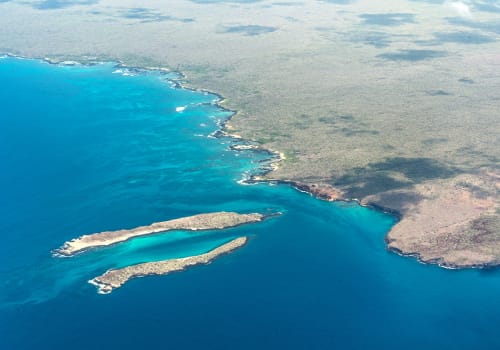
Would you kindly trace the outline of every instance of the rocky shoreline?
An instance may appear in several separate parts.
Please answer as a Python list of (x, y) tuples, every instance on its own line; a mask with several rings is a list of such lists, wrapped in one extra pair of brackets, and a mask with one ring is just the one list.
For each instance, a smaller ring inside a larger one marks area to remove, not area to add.
[[(480, 268), (488, 269), (500, 266), (500, 220), (498, 216), (500, 205), (497, 200), (500, 187), (500, 175), (493, 169), (483, 169), (473, 174), (460, 174), (450, 179), (438, 181), (430, 181), (412, 186), (410, 189), (393, 190), (357, 198), (350, 198), (344, 189), (324, 182), (308, 183), (304, 181), (273, 179), (269, 175), (279, 167), (279, 162), (285, 159), (279, 152), (268, 151), (281, 156), (273, 162), (273, 167), (261, 175), (252, 177), (246, 183), (260, 183), (264, 182), (288, 185), (321, 200), (332, 202), (337, 201), (356, 202), (360, 205), (392, 215), (399, 220), (386, 235), (387, 250), (405, 257), (412, 257), (425, 264), (435, 264), (441, 267), (451, 269)], [(493, 218), (491, 225), (473, 225), (489, 215)], [(395, 200), (399, 196), (420, 198), (413, 203)], [(264, 150), (262, 146), (250, 146), (255, 151)], [(419, 245), (410, 245), (416, 240), (421, 240)], [(227, 131), (225, 136), (232, 136)], [(482, 237), (480, 241), (474, 237)], [(422, 214), (431, 207), (429, 212)], [(424, 223), (429, 226), (424, 228)]]
[(213, 212), (215, 213), (200, 214), (156, 223), (131, 229), (126, 229), (114, 231), (106, 231), (82, 236), (66, 242), (59, 248), (53, 251), (53, 256), (64, 257), (69, 257), (86, 250), (98, 247), (108, 246), (128, 240), (137, 237), (175, 230), (200, 231), (203, 230), (219, 230), (234, 227), (245, 224), (259, 222), (265, 219), (265, 215), (257, 213), (245, 214), (241, 214), (233, 212)]
[[(439, 32), (464, 31), (463, 23), (437, 22), (436, 8), (423, 2), (412, 2), (409, 8), (421, 14), (422, 25), (411, 41), (417, 50), (402, 50), (402, 38), (367, 40), (359, 30), (363, 14), (359, 5), (341, 15), (347, 21), (333, 25), (325, 10), (331, 10), (332, 2), (316, 1), (307, 5), (315, 19), (314, 27), (307, 21), (286, 21), (264, 35), (239, 35), (233, 32), (219, 32), (220, 19), (241, 15), (237, 6), (213, 5), (214, 16), (206, 16), (206, 7), (196, 2), (187, 2), (176, 10), (202, 21), (164, 21), (154, 26), (137, 22), (133, 38), (129, 38), (130, 18), (115, 15), (111, 22), (102, 19), (103, 12), (111, 13), (104, 5), (94, 4), (99, 10), (77, 15), (72, 9), (61, 9), (54, 18), (54, 11), (38, 11), (9, 2), (2, 4), (5, 29), (1, 34), (3, 50), (30, 57), (48, 57), (47, 62), (69, 64), (81, 61), (124, 61), (130, 66), (167, 67), (184, 73), (178, 86), (217, 91), (222, 98), (216, 104), (237, 112), (231, 120), (231, 130), (243, 139), (257, 141), (265, 148), (282, 151), (290, 157), (271, 178), (307, 183), (323, 183), (338, 187), (338, 179), (344, 176), (340, 190), (347, 184), (358, 193), (346, 193), (342, 196), (300, 184), (296, 187), (326, 200), (344, 200), (359, 199), (361, 204), (400, 211), (400, 204), (385, 200), (365, 199), (364, 195), (375, 196), (389, 191), (418, 185), (430, 180), (448, 179), (460, 173), (475, 171), (481, 167), (498, 167), (499, 154), (497, 105), (498, 95), (498, 58), (498, 42), (484, 26), (468, 27), (483, 33), (485, 41), (478, 45), (462, 45), (463, 54), (454, 56), (454, 46), (468, 42), (434, 42), (436, 50), (421, 50)], [(248, 6), (245, 17), (249, 22), (261, 15), (269, 22), (281, 17), (284, 8), (269, 6), (265, 11), (257, 4)], [(417, 197), (411, 207), (401, 209), (402, 219), (396, 226), (401, 226), (410, 212), (421, 205)], [(489, 23), (491, 14), (477, 10), (477, 23)], [(169, 32), (168, 43), (157, 34), (159, 27)], [(169, 12), (171, 4), (158, 5), (160, 10)], [(230, 48), (231, 54), (220, 55), (221, 47)], [(378, 40), (383, 44), (378, 47), (373, 43)], [(27, 21), (17, 21), (22, 15)], [(347, 35), (337, 35), (340, 29)], [(352, 74), (345, 74), (347, 66)]]
[[(404, 252), (395, 247), (388, 246), (388, 251), (406, 258), (412, 258), (416, 259), (419, 263), (427, 265), (436, 265), (442, 268), (451, 270), (472, 269), (483, 269), (485, 270), (498, 268), (500, 265), (500, 261), (496, 260), (491, 262), (480, 263), (460, 264), (454, 264), (446, 261), (442, 258), (428, 259), (422, 258), (421, 254), (417, 252), (409, 253)], [(386, 238), (386, 243), (389, 244), (389, 243)]]
[(189, 267), (202, 264), (207, 264), (222, 255), (227, 254), (243, 246), (247, 243), (247, 237), (239, 237), (204, 254), (182, 258), (151, 262), (128, 266), (120, 269), (111, 269), (107, 271), (102, 275), (88, 281), (97, 287), (100, 294), (109, 294), (115, 289), (119, 288), (131, 279), (141, 277), (153, 275), (165, 275), (170, 273), (184, 270)]
[[(464, 251), (460, 251), (466, 256), (456, 261), (450, 261), (444, 256), (454, 251), (448, 249), (446, 235), (453, 241), (459, 232), (443, 232), (443, 227), (438, 220), (420, 215), (420, 220), (434, 224), (434, 234), (422, 240), (423, 246), (410, 248), (404, 245), (420, 234), (425, 235), (418, 224), (414, 224), (406, 233), (394, 239), (394, 233), (401, 232), (401, 226), (407, 227), (407, 223), (415, 220), (410, 218), (412, 214), (418, 213), (422, 204), (416, 203), (405, 206), (380, 199), (387, 195), (391, 196), (398, 191), (391, 191), (369, 195), (359, 198), (352, 198), (343, 188), (331, 185), (327, 181), (323, 182), (310, 183), (306, 181), (275, 179), (268, 176), (279, 168), (279, 163), (285, 159), (284, 154), (254, 143), (248, 143), (239, 135), (234, 133), (230, 123), (232, 118), (237, 112), (221, 105), (225, 100), (222, 95), (203, 89), (194, 88), (175, 80), (176, 87), (200, 91), (206, 91), (218, 96), (217, 106), (232, 112), (231, 116), (221, 123), (220, 128), (213, 136), (231, 138), (238, 143), (229, 147), (235, 151), (242, 151), (265, 152), (271, 155), (267, 167), (261, 167), (261, 173), (245, 180), (244, 183), (257, 183), (266, 182), (290, 185), (296, 189), (309, 194), (319, 199), (327, 201), (354, 201), (363, 206), (369, 207), (395, 216), (400, 220), (386, 236), (387, 249), (402, 256), (415, 257), (423, 263), (436, 264), (445, 268), (489, 268), (500, 265), (500, 252), (494, 252), (490, 254), (478, 253), (482, 248), (476, 243), (467, 247)], [(70, 256), (85, 249), (80, 249), (69, 254), (64, 245), (59, 249), (54, 251), (55, 256)], [(490, 241), (495, 247), (500, 239), (497, 227), (495, 232), (489, 232)], [(422, 184), (416, 184), (412, 190), (399, 192), (420, 195)], [(480, 212), (484, 214), (494, 212), (499, 205), (494, 199), (488, 210)], [(448, 210), (445, 205), (439, 212), (443, 217), (453, 216), (453, 212)], [(493, 181), (489, 187), (498, 188), (498, 175), (490, 176)], [(62, 64), (66, 61), (43, 58), (47, 62), (53, 64)], [(462, 232), (470, 232), (471, 220), (467, 225), (463, 225)], [(431, 181), (424, 186), (439, 186)], [(425, 197), (425, 203), (434, 201), (434, 199)], [(187, 78), (183, 73), (176, 71), (181, 78)], [(436, 237), (444, 242), (439, 243), (433, 242)], [(426, 256), (432, 249), (433, 253), (431, 257)], [(472, 175), (477, 178), (484, 178), (484, 174), (479, 176)], [(160, 70), (157, 68), (145, 68), (149, 70)], [(128, 67), (121, 62), (119, 66)], [(476, 215), (473, 219), (478, 219), (480, 215)], [(469, 173), (461, 176), (472, 176)], [(77, 61), (68, 61), (72, 64)], [(437, 237), (437, 231), (441, 232)], [(484, 236), (484, 232), (479, 235)]]
[[(484, 170), (476, 174), (461, 174), (451, 179), (439, 181), (431, 181), (413, 186), (412, 190), (395, 190), (364, 197), (360, 200), (346, 198), (343, 191), (328, 184), (306, 184), (299, 182), (287, 182), (300, 191), (308, 193), (320, 199), (328, 201), (355, 201), (364, 206), (388, 213), (397, 217), (398, 221), (387, 234), (385, 238), (388, 250), (402, 256), (415, 258), (422, 263), (432, 264), (451, 269), (474, 268), (492, 268), (500, 266), (500, 220), (498, 216), (499, 204), (497, 200), (500, 185), (499, 176), (494, 172)], [(387, 200), (398, 196), (413, 196), (420, 199), (412, 202), (400, 202)]]

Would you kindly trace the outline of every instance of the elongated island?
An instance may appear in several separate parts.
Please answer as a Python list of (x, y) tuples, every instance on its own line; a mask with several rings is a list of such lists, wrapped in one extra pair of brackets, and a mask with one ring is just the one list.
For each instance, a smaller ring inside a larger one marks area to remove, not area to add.
[(172, 272), (181, 271), (191, 266), (209, 263), (221, 255), (229, 253), (243, 246), (247, 241), (247, 237), (239, 237), (204, 254), (199, 255), (153, 262), (149, 262), (125, 267), (120, 269), (111, 269), (107, 271), (102, 275), (95, 278), (88, 282), (98, 287), (99, 294), (109, 294), (115, 289), (120, 287), (132, 278), (141, 277), (152, 275), (164, 275)]
[(66, 257), (72, 256), (80, 252), (93, 248), (111, 245), (131, 239), (135, 237), (176, 230), (198, 231), (203, 230), (217, 230), (239, 226), (240, 225), (262, 221), (266, 217), (262, 214), (256, 213), (242, 214), (234, 212), (215, 212), (190, 216), (156, 223), (131, 229), (125, 229), (114, 231), (106, 231), (82, 236), (66, 242), (60, 248), (53, 250), (53, 256)]

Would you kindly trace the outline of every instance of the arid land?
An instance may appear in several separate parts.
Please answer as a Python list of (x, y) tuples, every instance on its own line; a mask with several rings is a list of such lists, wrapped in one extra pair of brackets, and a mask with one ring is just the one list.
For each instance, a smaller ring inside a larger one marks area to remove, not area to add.
[(500, 40), (500, 7), (481, 0), (465, 2), (387, 0), (261, 1), (174, 0), (166, 2), (142, 1), (140, 7), (130, 0), (0, 1), (0, 51), (24, 56), (65, 60), (117, 60), (133, 66), (170, 68), (184, 73), (183, 85), (210, 90), (225, 96), (223, 106), (238, 111), (226, 126), (227, 131), (285, 155), (277, 169), (267, 174), (265, 180), (287, 181), (326, 200), (352, 200), (399, 213), (401, 219), (386, 236), (389, 248), (401, 254), (418, 256), (421, 260), (451, 267), (478, 267), (500, 265)]
[(100, 294), (106, 294), (110, 293), (115, 289), (120, 287), (132, 278), (142, 277), (152, 275), (164, 275), (173, 272), (181, 271), (191, 266), (209, 263), (221, 255), (229, 253), (243, 246), (247, 241), (247, 237), (239, 237), (204, 254), (182, 258), (172, 259), (154, 262), (150, 262), (129, 266), (119, 269), (111, 269), (107, 271), (102, 275), (90, 280), (89, 283), (96, 285)]
[(264, 216), (258, 213), (242, 214), (231, 212), (217, 212), (213, 213), (201, 214), (156, 223), (131, 229), (125, 229), (114, 231), (106, 231), (82, 236), (66, 242), (59, 248), (54, 251), (55, 256), (72, 256), (80, 252), (93, 248), (113, 245), (137, 237), (159, 233), (163, 233), (174, 230), (198, 231), (203, 230), (220, 230), (245, 224), (258, 222), (263, 220)]

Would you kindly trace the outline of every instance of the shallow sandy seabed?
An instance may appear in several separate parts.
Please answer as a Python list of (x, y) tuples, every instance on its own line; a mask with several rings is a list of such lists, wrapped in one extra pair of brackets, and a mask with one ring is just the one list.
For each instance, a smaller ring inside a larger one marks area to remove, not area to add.
[(189, 267), (196, 265), (209, 263), (221, 255), (229, 253), (243, 246), (247, 241), (247, 237), (239, 237), (204, 254), (181, 258), (164, 260), (164, 261), (149, 262), (125, 267), (120, 269), (111, 269), (107, 271), (102, 275), (90, 280), (89, 283), (97, 286), (99, 294), (106, 294), (111, 293), (114, 289), (119, 288), (128, 281), (134, 278), (152, 275), (164, 275), (173, 272), (181, 271)]
[[(307, 189), (325, 199), (352, 199), (401, 214), (401, 220), (388, 235), (389, 247), (404, 254), (418, 255), (421, 260), (457, 267), (495, 265), (500, 261), (499, 187), (498, 166), (500, 159), (498, 104), (500, 100), (500, 21), (497, 13), (486, 11), (479, 1), (468, 2), (461, 10), (447, 2), (388, 0), (374, 2), (365, 0), (337, 3), (333, 1), (256, 1), (244, 3), (221, 1), (203, 4), (186, 0), (174, 0), (162, 3), (144, 0), (138, 8), (135, 2), (113, 0), (64, 2), (15, 0), (0, 3), (0, 51), (31, 57), (49, 57), (59, 61), (120, 60), (130, 65), (161, 67), (179, 70), (185, 74), (183, 85), (214, 91), (224, 96), (223, 106), (239, 111), (225, 127), (231, 132), (282, 153), (284, 161), (265, 178), (296, 183), (298, 188)], [(458, 184), (465, 178), (472, 187)]]
[(72, 256), (82, 251), (98, 247), (113, 245), (137, 237), (176, 230), (194, 231), (211, 230), (218, 230), (261, 221), (265, 218), (264, 215), (258, 213), (242, 214), (231, 212), (217, 212), (213, 213), (208, 213), (179, 218), (130, 229), (125, 229), (114, 231), (108, 231), (85, 235), (79, 237), (66, 242), (59, 248), (54, 251), (54, 256)]

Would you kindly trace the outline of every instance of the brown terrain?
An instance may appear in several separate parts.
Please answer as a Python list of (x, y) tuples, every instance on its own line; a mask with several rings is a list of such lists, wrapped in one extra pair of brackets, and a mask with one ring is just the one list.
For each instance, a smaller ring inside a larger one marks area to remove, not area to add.
[(245, 224), (258, 222), (263, 220), (264, 216), (258, 213), (246, 214), (242, 214), (231, 212), (216, 212), (214, 213), (202, 214), (161, 222), (154, 223), (148, 226), (143, 226), (131, 229), (126, 229), (114, 231), (108, 231), (86, 235), (84, 235), (64, 243), (63, 246), (53, 251), (55, 256), (72, 256), (80, 252), (93, 248), (112, 245), (118, 243), (137, 237), (176, 230), (198, 231), (201, 230), (220, 230)]
[[(448, 181), (426, 183), (417, 185), (413, 194), (421, 196), (421, 200), (417, 203), (399, 209), (406, 213), (401, 221), (392, 228), (386, 239), (389, 249), (404, 255), (416, 255), (422, 262), (435, 263), (448, 268), (495, 266), (500, 264), (499, 206), (497, 201), (500, 185), (498, 174), (485, 173), (480, 176), (462, 175)], [(392, 195), (408, 195), (408, 193), (395, 191)]]
[(48, 0), (0, 1), (0, 51), (28, 57), (89, 62), (108, 60), (122, 62), (130, 66), (169, 68), (184, 73), (180, 83), (189, 87), (217, 92), (225, 98), (221, 105), (237, 112), (226, 126), (226, 131), (281, 154), (282, 162), (262, 179), (290, 183), (325, 200), (352, 200), (398, 214), (401, 220), (387, 235), (389, 249), (405, 254), (417, 256), (423, 261), (454, 267), (498, 266), (500, 259), (499, 167), (500, 163), (500, 20), (494, 6), (484, 6), (483, 0), (472, 0), (457, 6), (448, 1), (388, 0), (375, 1), (367, 0), (238, 1), (220, 0), (206, 1), (172, 0), (167, 2), (143, 1), (139, 6), (131, 0), (70, 1), (54, 2)]
[(89, 283), (96, 285), (100, 294), (106, 294), (110, 293), (115, 289), (120, 287), (132, 278), (142, 277), (152, 275), (164, 275), (173, 272), (181, 271), (191, 266), (209, 263), (221, 255), (229, 253), (243, 246), (247, 241), (247, 237), (239, 237), (204, 254), (182, 258), (172, 259), (154, 262), (150, 262), (129, 266), (119, 269), (112, 269), (107, 271), (102, 275), (90, 280)]

